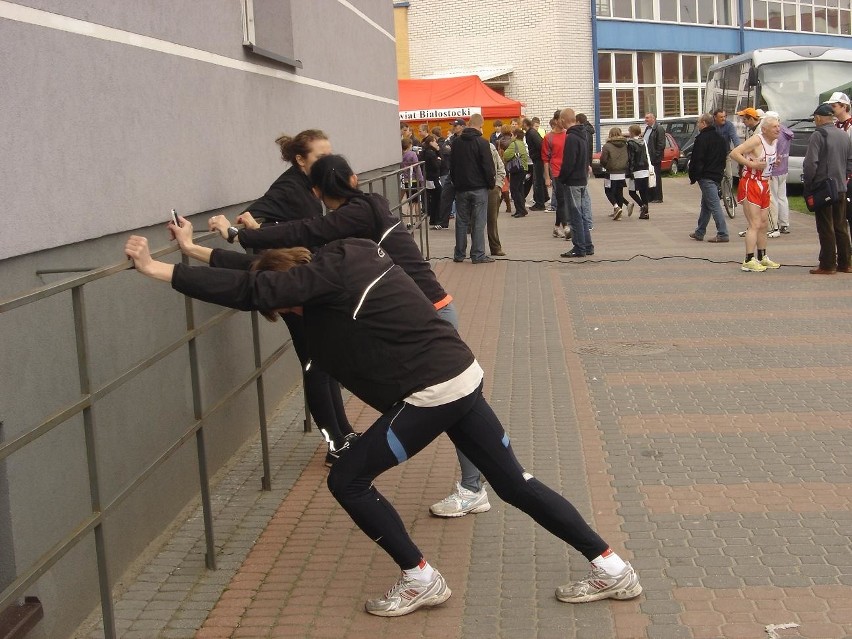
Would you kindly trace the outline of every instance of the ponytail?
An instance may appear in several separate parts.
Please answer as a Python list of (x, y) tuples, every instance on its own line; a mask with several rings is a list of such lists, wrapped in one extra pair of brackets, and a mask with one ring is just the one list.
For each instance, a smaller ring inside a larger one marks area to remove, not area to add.
[(328, 155), (320, 158), (313, 165), (310, 172), (311, 185), (316, 188), (325, 196), (348, 199), (365, 194), (360, 189), (354, 188), (350, 185), (350, 179), (354, 174), (352, 169), (344, 157), (340, 155)]

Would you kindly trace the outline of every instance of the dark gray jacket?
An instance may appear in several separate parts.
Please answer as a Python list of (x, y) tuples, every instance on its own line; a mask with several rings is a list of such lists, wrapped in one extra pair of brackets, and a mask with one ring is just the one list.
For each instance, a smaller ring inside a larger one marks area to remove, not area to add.
[[(803, 179), (805, 192), (809, 192), (813, 187), (829, 177), (834, 177), (839, 191), (846, 192), (847, 176), (852, 175), (852, 139), (843, 131), (830, 124), (819, 126), (810, 137), (803, 164)], [(820, 131), (825, 131), (825, 137)]]

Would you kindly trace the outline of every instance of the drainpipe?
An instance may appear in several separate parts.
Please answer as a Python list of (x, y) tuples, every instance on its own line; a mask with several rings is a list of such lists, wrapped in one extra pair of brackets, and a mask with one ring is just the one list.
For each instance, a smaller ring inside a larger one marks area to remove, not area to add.
[(745, 44), (744, 21), (744, 9), (743, 5), (746, 0), (738, 0), (737, 5), (738, 14), (739, 30), (739, 52), (740, 54), (745, 52)]
[(597, 34), (596, 0), (591, 0), (591, 21), (592, 43), (593, 90), (594, 117), (595, 131), (595, 145), (596, 149), (600, 149), (600, 142), (601, 138), (600, 133), (600, 106), (598, 86), (599, 86), (599, 70), (598, 57)]

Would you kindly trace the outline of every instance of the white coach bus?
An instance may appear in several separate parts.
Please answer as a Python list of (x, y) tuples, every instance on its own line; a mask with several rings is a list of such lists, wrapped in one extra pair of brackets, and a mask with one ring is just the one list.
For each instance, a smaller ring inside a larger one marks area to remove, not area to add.
[(710, 113), (719, 108), (726, 109), (729, 118), (737, 127), (740, 137), (744, 138), (745, 129), (734, 113), (749, 106), (778, 113), (783, 123), (795, 132), (790, 153), (788, 183), (802, 183), (802, 162), (809, 136), (814, 130), (811, 114), (818, 104), (834, 91), (849, 91), (852, 80), (852, 50), (848, 49), (814, 46), (791, 46), (759, 49), (733, 57), (709, 67), (703, 111)]

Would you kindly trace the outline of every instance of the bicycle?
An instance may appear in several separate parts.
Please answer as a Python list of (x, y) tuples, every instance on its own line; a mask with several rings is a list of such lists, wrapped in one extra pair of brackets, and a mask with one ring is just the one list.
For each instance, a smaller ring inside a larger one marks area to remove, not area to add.
[(719, 196), (722, 202), (724, 208), (729, 218), (734, 219), (736, 215), (736, 208), (737, 204), (735, 194), (733, 188), (733, 182), (732, 177), (728, 175), (724, 175), (719, 188)]

